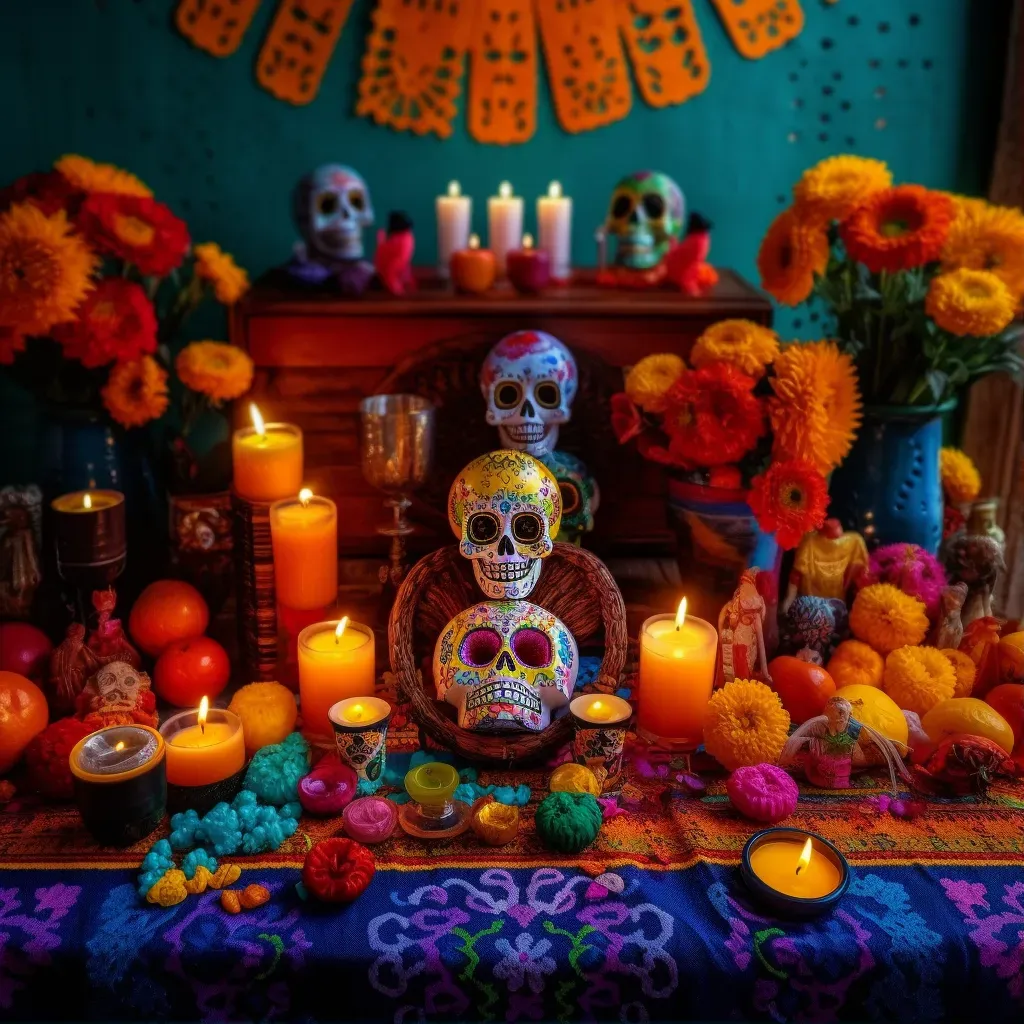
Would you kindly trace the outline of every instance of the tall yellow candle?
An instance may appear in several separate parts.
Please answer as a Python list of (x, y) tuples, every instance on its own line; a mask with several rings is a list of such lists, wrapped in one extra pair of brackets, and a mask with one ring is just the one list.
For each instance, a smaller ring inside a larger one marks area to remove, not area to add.
[(224, 709), (209, 709), (208, 700), (204, 697), (199, 710), (182, 712), (165, 722), (160, 731), (165, 739), (167, 779), (169, 784), (183, 786), (199, 786), (217, 783), (241, 771), (245, 764), (244, 736), (241, 721), (234, 713)]
[(804, 898), (819, 899), (835, 891), (842, 881), (840, 870), (826, 855), (814, 851), (812, 838), (807, 838), (804, 844), (788, 839), (764, 842), (756, 846), (750, 853), (750, 867), (754, 874), (773, 889), (787, 896)]
[(298, 640), (298, 663), (300, 702), (304, 734), (333, 743), (333, 728), (329, 715), (330, 707), (348, 697), (372, 697), (375, 686), (375, 644), (372, 630), (367, 626), (349, 621), (346, 617), (339, 621), (316, 623), (301, 631)]
[(324, 608), (333, 604), (337, 597), (337, 511), (334, 502), (324, 497), (315, 496), (307, 489), (303, 489), (297, 498), (276, 502), (270, 508), (270, 518), (276, 594), (279, 603), (292, 609), (305, 610)]
[(253, 425), (236, 430), (233, 435), (232, 447), (234, 487), (238, 495), (251, 501), (272, 502), (297, 494), (302, 486), (303, 470), (303, 439), (301, 430), (295, 425), (284, 423), (265, 423), (255, 404), (249, 404)]
[(647, 738), (657, 738), (681, 749), (695, 749), (703, 740), (703, 728), (707, 705), (711, 695), (716, 669), (718, 634), (710, 623), (695, 617), (686, 617), (684, 598), (676, 615), (658, 615), (645, 620), (641, 632), (639, 688), (638, 730)]

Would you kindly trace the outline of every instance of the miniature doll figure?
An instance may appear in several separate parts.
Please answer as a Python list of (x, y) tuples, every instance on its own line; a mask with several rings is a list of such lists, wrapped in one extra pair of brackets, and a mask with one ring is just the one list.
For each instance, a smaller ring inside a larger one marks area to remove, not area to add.
[(787, 613), (797, 596), (810, 596), (838, 599), (846, 604), (849, 592), (868, 568), (869, 558), (865, 543), (860, 533), (844, 531), (838, 519), (828, 518), (820, 529), (807, 534), (801, 541), (797, 549), (786, 595), (781, 606), (782, 613)]

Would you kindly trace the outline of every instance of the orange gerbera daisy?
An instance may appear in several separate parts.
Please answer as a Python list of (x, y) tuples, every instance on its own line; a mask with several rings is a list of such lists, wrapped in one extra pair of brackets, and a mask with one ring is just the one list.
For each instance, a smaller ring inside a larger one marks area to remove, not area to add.
[(157, 347), (157, 319), (151, 302), (139, 284), (117, 277), (103, 278), (82, 304), (74, 321), (57, 326), (52, 332), (54, 339), (60, 342), (67, 358), (79, 360), (86, 368), (100, 367), (116, 361), (124, 362), (136, 359), (143, 354), (155, 352)]
[(917, 185), (901, 185), (873, 194), (840, 225), (840, 235), (851, 258), (862, 263), (872, 272), (905, 270), (939, 260), (956, 211), (954, 203), (948, 196)]
[(89, 196), (83, 205), (78, 222), (87, 237), (101, 250), (136, 266), (142, 275), (164, 277), (181, 264), (191, 244), (186, 224), (178, 218), (164, 205), (150, 198), (134, 196), (97, 193)]
[(145, 355), (139, 359), (116, 364), (110, 373), (107, 383), (101, 391), (103, 403), (114, 420), (128, 428), (143, 425), (161, 416), (168, 407), (167, 384), (167, 374), (151, 356)]
[(829, 499), (826, 481), (812, 463), (802, 460), (791, 459), (783, 461), (774, 461), (766, 472), (754, 478), (748, 502), (755, 514), (762, 529), (774, 533), (780, 546), (787, 550), (796, 547), (805, 534), (821, 526), (824, 522)]
[(760, 246), (757, 260), (762, 286), (780, 303), (792, 306), (805, 301), (812, 292), (815, 274), (823, 274), (828, 262), (829, 246), (827, 234), (822, 228), (801, 219), (793, 209), (787, 209), (777, 216), (770, 226)]

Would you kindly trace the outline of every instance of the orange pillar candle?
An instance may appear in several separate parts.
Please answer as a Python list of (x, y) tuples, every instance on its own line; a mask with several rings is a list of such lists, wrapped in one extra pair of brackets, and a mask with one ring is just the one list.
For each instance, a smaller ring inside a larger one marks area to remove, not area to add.
[(298, 664), (300, 703), (304, 733), (309, 737), (319, 738), (328, 745), (333, 745), (333, 728), (329, 715), (330, 707), (348, 697), (371, 697), (375, 688), (375, 644), (373, 632), (368, 626), (352, 622), (346, 617), (339, 621), (317, 623), (302, 630), (298, 639)]
[(641, 632), (639, 687), (638, 731), (647, 739), (658, 739), (680, 749), (694, 749), (703, 742), (703, 726), (715, 676), (718, 639), (717, 631), (710, 623), (695, 617), (687, 617), (685, 597), (676, 615), (658, 615), (645, 620)]
[(314, 496), (309, 489), (303, 489), (296, 498), (276, 502), (270, 508), (270, 520), (276, 593), (279, 604), (298, 610), (320, 609), (333, 605), (337, 597), (337, 511), (334, 502), (324, 497)]
[(208, 700), (204, 697), (199, 709), (179, 713), (163, 724), (160, 730), (166, 745), (167, 780), (169, 784), (190, 787), (211, 785), (229, 778), (242, 770), (245, 764), (244, 736), (241, 721), (234, 713), (224, 709), (209, 709)]
[(284, 423), (264, 423), (256, 404), (249, 404), (253, 425), (236, 430), (233, 435), (232, 444), (234, 487), (239, 496), (253, 502), (273, 502), (298, 493), (302, 486), (303, 470), (303, 439), (301, 430), (295, 425)]
[(480, 248), (479, 236), (472, 234), (469, 239), (467, 248), (452, 253), (450, 264), (451, 277), (454, 285), (460, 291), (477, 294), (487, 292), (493, 285), (498, 271), (494, 253), (487, 249)]

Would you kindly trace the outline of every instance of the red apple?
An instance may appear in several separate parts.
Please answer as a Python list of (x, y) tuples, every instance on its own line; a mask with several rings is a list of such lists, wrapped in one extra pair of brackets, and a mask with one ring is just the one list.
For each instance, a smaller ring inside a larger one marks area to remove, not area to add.
[(43, 680), (47, 675), (50, 655), (53, 648), (49, 638), (40, 629), (27, 623), (11, 621), (0, 624), (0, 671), (7, 671), (20, 674), (37, 683)]

